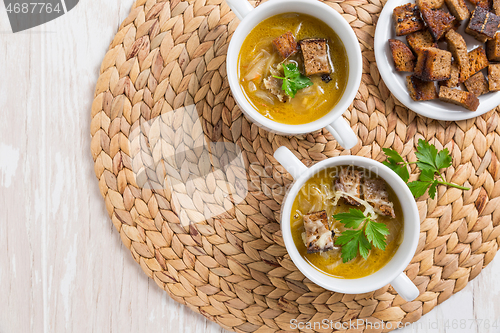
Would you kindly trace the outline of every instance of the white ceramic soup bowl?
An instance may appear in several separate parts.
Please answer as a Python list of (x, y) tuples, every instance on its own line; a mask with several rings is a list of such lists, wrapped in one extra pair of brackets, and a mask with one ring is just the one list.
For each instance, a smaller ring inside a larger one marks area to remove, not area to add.
[[(232, 37), (227, 54), (227, 74), (231, 90), (236, 102), (249, 119), (267, 130), (287, 135), (309, 133), (324, 128), (328, 129), (342, 147), (349, 149), (357, 144), (358, 139), (348, 123), (342, 118), (342, 114), (346, 111), (354, 99), (359, 88), (362, 72), (362, 58), (358, 40), (349, 24), (337, 11), (325, 4), (316, 0), (270, 0), (254, 9), (247, 0), (225, 0), (241, 21)], [(256, 25), (270, 17), (287, 12), (296, 12), (310, 15), (324, 22), (332, 28), (341, 39), (346, 50), (348, 61), (348, 79), (344, 94), (336, 105), (326, 115), (319, 119), (305, 124), (293, 125), (279, 123), (267, 118), (256, 110), (248, 100), (240, 84), (239, 75), (239, 55), (243, 42)]]
[[(313, 282), (326, 289), (337, 292), (351, 294), (358, 294), (376, 290), (390, 283), (394, 288), (405, 300), (410, 301), (419, 296), (419, 290), (403, 272), (410, 262), (414, 255), (417, 247), (420, 229), (420, 220), (416, 203), (406, 183), (395, 173), (381, 163), (367, 158), (356, 156), (345, 156), (333, 157), (318, 163), (308, 169), (287, 147), (279, 147), (273, 155), (292, 176), (294, 180), (283, 201), (281, 213), (281, 227), (285, 246), (292, 260), (300, 271)], [(348, 279), (336, 278), (315, 268), (302, 257), (295, 245), (291, 230), (291, 212), (293, 203), (299, 191), (307, 180), (322, 170), (327, 168), (344, 165), (352, 165), (364, 168), (374, 173), (386, 181), (389, 186), (393, 189), (401, 204), (404, 222), (403, 240), (397, 251), (389, 262), (379, 270), (365, 277), (354, 279)]]

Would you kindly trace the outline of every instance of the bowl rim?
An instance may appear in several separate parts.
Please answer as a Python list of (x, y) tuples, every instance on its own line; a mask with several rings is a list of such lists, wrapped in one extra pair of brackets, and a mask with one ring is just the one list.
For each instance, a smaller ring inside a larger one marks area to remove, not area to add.
[[(364, 157), (347, 155), (328, 158), (315, 164), (294, 181), (284, 197), (281, 212), (281, 227), (283, 239), (288, 253), (296, 266), (307, 278), (316, 284), (328, 290), (349, 294), (357, 294), (374, 291), (388, 284), (399, 276), (406, 268), (411, 261), (417, 248), (420, 230), (420, 218), (417, 205), (407, 185), (396, 173), (380, 162)], [(393, 257), (379, 270), (367, 276), (354, 279), (337, 278), (321, 271), (313, 266), (302, 257), (296, 247), (292, 236), (290, 219), (293, 202), (298, 192), (307, 180), (319, 172), (329, 167), (343, 165), (353, 165), (367, 169), (371, 167), (378, 168), (374, 172), (388, 183), (397, 195), (400, 202), (404, 217), (403, 240)]]
[[(358, 40), (353, 30), (347, 21), (335, 10), (326, 4), (316, 0), (270, 0), (252, 10), (240, 23), (233, 35), (229, 44), (226, 62), (226, 70), (230, 88), (236, 102), (244, 113), (253, 121), (267, 129), (282, 133), (293, 134), (300, 134), (313, 132), (330, 124), (342, 115), (348, 109), (358, 92), (362, 76), (362, 55)], [(295, 6), (303, 6), (300, 12), (316, 17), (332, 28), (343, 42), (347, 54), (349, 75), (343, 96), (333, 108), (324, 116), (314, 121), (303, 124), (293, 125), (280, 123), (265, 117), (255, 109), (247, 99), (239, 83), (239, 52), (244, 41), (248, 35), (259, 23), (268, 18), (281, 13), (296, 12)], [(317, 16), (328, 16), (328, 20), (322, 19)]]

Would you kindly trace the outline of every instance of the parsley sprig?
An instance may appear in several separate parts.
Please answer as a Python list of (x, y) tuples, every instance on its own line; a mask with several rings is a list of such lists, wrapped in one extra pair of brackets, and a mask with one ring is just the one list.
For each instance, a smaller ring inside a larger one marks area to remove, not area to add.
[(344, 263), (353, 259), (359, 254), (365, 259), (368, 257), (369, 250), (374, 246), (385, 251), (386, 245), (386, 237), (389, 233), (387, 226), (383, 223), (379, 223), (372, 220), (370, 216), (365, 216), (361, 210), (351, 208), (349, 212), (341, 213), (333, 215), (334, 218), (344, 224), (346, 228), (352, 228), (344, 231), (335, 242), (336, 245), (342, 246), (341, 255)]
[[(434, 199), (436, 194), (438, 185), (444, 185), (464, 190), (469, 190), (469, 188), (452, 183), (446, 181), (440, 170), (447, 168), (452, 165), (452, 158), (447, 148), (440, 151), (433, 145), (424, 140), (419, 139), (416, 154), (417, 162), (406, 162), (395, 150), (384, 148), (383, 151), (387, 156), (387, 160), (382, 163), (387, 166), (397, 173), (408, 185), (414, 197), (418, 198), (423, 195), (428, 190), (430, 198)], [(416, 164), (421, 171), (418, 180), (408, 183), (410, 175), (408, 169), (408, 164)]]
[(307, 77), (301, 74), (296, 64), (294, 63), (290, 63), (282, 66), (283, 68), (285, 77), (281, 77), (273, 75), (273, 77), (283, 80), (282, 86), (282, 90), (284, 90), (286, 94), (293, 99), (298, 91), (307, 87), (313, 85), (313, 82)]

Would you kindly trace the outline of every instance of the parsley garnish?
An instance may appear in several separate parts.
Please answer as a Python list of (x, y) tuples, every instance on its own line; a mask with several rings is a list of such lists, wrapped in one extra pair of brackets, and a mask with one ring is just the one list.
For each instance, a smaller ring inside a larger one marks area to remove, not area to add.
[(294, 63), (290, 63), (282, 66), (283, 68), (285, 77), (280, 77), (273, 75), (273, 77), (283, 80), (282, 88), (289, 97), (294, 98), (298, 90), (300, 90), (312, 85), (314, 84), (309, 78), (301, 74), (296, 64)]
[[(417, 198), (424, 195), (428, 188), (429, 197), (434, 199), (436, 194), (438, 185), (444, 185), (464, 190), (469, 190), (470, 188), (447, 182), (440, 172), (441, 169), (448, 168), (452, 163), (452, 158), (447, 148), (440, 151), (433, 145), (419, 138), (416, 154), (417, 162), (406, 162), (395, 150), (384, 148), (383, 151), (387, 156), (387, 160), (382, 163), (387, 166), (397, 173), (408, 185), (414, 197)], [(421, 172), (418, 180), (408, 183), (409, 179), (409, 174), (407, 166), (412, 163), (416, 163)]]
[(384, 223), (378, 223), (374, 221), (369, 217), (365, 216), (361, 210), (352, 208), (346, 213), (341, 213), (333, 215), (333, 217), (345, 225), (346, 228), (352, 228), (352, 230), (346, 230), (339, 236), (335, 242), (336, 245), (342, 246), (341, 255), (344, 263), (354, 259), (359, 253), (365, 260), (368, 256), (369, 250), (374, 246), (385, 251), (386, 245), (386, 240), (385, 236), (389, 234), (389, 231), (387, 227)]

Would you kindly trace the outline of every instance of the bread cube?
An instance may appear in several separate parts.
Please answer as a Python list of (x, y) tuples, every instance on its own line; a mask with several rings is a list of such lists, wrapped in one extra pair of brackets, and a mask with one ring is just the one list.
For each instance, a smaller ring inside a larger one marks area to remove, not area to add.
[(406, 39), (409, 46), (415, 53), (418, 53), (422, 48), (433, 47), (438, 47), (437, 43), (434, 40), (434, 39), (429, 30), (421, 30), (423, 31), (419, 31), (406, 35)]
[(454, 27), (455, 17), (450, 14), (439, 9), (432, 9), (426, 6), (420, 8), (422, 15), (422, 17), (427, 25), (432, 35), (436, 41), (443, 37), (446, 32)]
[(448, 50), (452, 53), (453, 57), (457, 62), (460, 69), (460, 77), (464, 80), (470, 76), (470, 64), (468, 52), (466, 43), (462, 36), (454, 30), (452, 29), (446, 33), (445, 38), (448, 46)]
[(449, 88), (445, 86), (441, 86), (439, 93), (439, 99), (445, 102), (452, 103), (463, 107), (471, 111), (476, 111), (479, 104), (479, 100), (474, 94), (469, 92), (456, 89)]
[(477, 48), (473, 50), (468, 53), (469, 55), (470, 66), (469, 77), (473, 75), (479, 71), (487, 67), (489, 64), (484, 48), (480, 46), (480, 47)]
[(494, 37), (497, 31), (498, 27), (500, 23), (500, 17), (477, 5), (473, 12), (468, 25), (464, 31), (483, 43), (490, 39)]
[(283, 59), (285, 59), (294, 54), (298, 51), (298, 45), (292, 33), (293, 32), (288, 31), (288, 32), (280, 36), (273, 40), (273, 44)]
[(487, 93), (489, 90), (488, 83), (483, 73), (482, 72), (478, 72), (465, 81), (464, 84), (468, 91), (472, 93), (478, 97), (483, 94)]
[(500, 0), (493, 0), (492, 3), (492, 8), (495, 15), (500, 16)]
[(364, 177), (363, 184), (363, 191), (364, 199), (370, 204), (374, 207), (375, 212), (386, 216), (390, 216), (395, 219), (394, 203), (389, 199), (389, 193), (387, 189), (386, 183), (383, 179), (379, 178), (372, 179), (370, 178)]
[(408, 91), (411, 98), (415, 101), (423, 101), (437, 99), (438, 97), (435, 84), (434, 82), (429, 82), (420, 80), (420, 79), (413, 75), (406, 77)]
[(462, 21), (470, 18), (470, 14), (469, 10), (464, 0), (445, 0), (448, 8), (449, 10), (452, 14), (457, 20)]
[(498, 32), (493, 39), (487, 41), (486, 46), (486, 51), (487, 57), (489, 61), (500, 61), (500, 35)]
[(442, 81), (438, 81), (440, 86), (445, 86), (450, 88), (459, 86), (460, 80), (460, 69), (457, 63), (453, 62), (451, 66), (451, 72), (450, 79)]
[(477, 7), (481, 7), (487, 10), (490, 10), (491, 6), (491, 1), (489, 0), (470, 0), (470, 1), (473, 5)]
[(425, 29), (425, 25), (420, 15), (420, 11), (418, 7), (414, 4), (409, 3), (404, 5), (394, 8), (393, 13), (393, 18), (395, 25), (396, 35), (401, 36), (406, 35), (413, 32), (418, 31)]
[(446, 80), (450, 79), (451, 75), (451, 67), (452, 55), (450, 52), (436, 48), (426, 48), (418, 53), (417, 62), (415, 68), (415, 75), (422, 80), (427, 81), (439, 81)]
[(307, 248), (307, 252), (310, 253), (325, 252), (333, 249), (334, 245), (332, 237), (332, 232), (329, 228), (327, 215), (325, 210), (322, 211), (310, 213), (303, 216), (304, 225), (304, 229), (306, 234), (305, 240), (305, 244)]
[(338, 175), (338, 177), (335, 181), (334, 186), (336, 191), (341, 191), (349, 194), (349, 196), (344, 196), (345, 203), (359, 207), (360, 203), (356, 198), (360, 200), (362, 187), (361, 189), (362, 172), (349, 167), (342, 167)]
[(423, 7), (421, 6), (426, 6), (433, 9), (437, 9), (443, 7), (445, 0), (416, 0), (416, 3), (419, 8)]
[(389, 39), (389, 43), (391, 50), (392, 55), (395, 65), (397, 71), (413, 72), (415, 63), (415, 57), (410, 49), (404, 43), (399, 40), (393, 39)]
[(307, 76), (319, 74), (329, 74), (331, 71), (329, 62), (328, 49), (327, 43), (326, 39), (307, 39), (299, 42), (299, 44), (303, 54), (305, 71)]
[(492, 91), (499, 91), (500, 89), (500, 64), (490, 64), (488, 68), (488, 72), (489, 90)]

